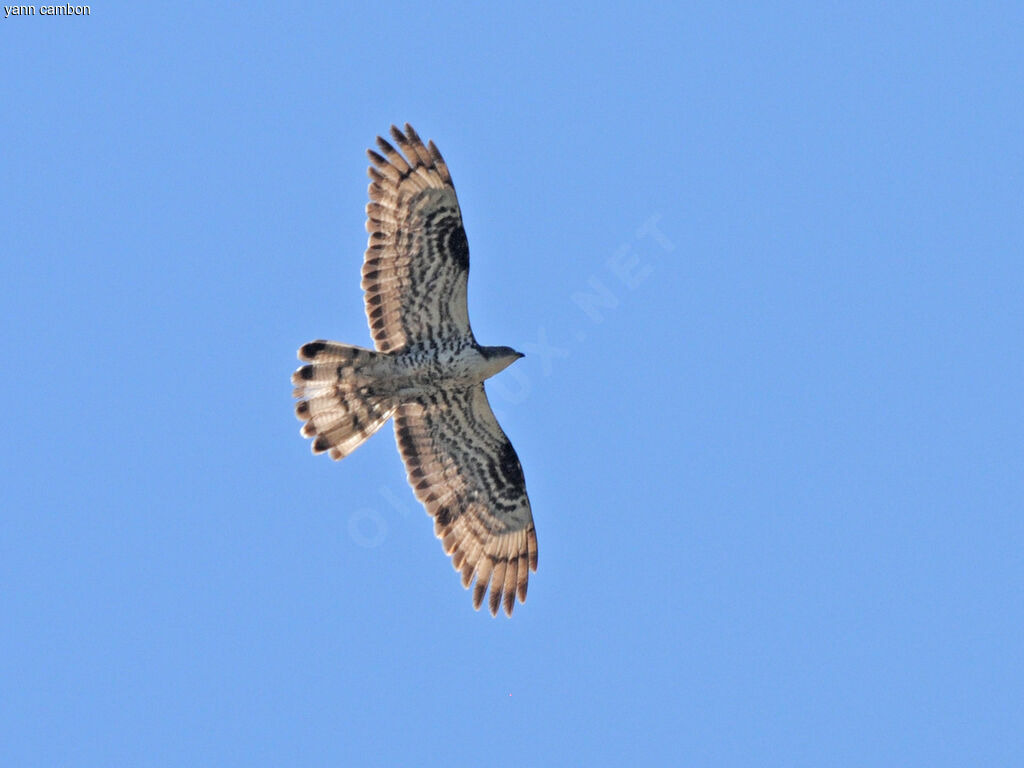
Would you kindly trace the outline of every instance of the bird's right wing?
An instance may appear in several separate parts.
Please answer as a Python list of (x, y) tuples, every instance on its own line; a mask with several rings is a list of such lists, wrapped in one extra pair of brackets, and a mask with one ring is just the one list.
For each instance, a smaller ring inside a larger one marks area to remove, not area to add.
[(367, 228), (369, 239), (362, 270), (365, 307), (377, 351), (387, 352), (414, 345), (449, 340), (473, 341), (467, 307), (469, 250), (456, 195), (447, 166), (433, 142), (425, 145), (408, 123), (404, 133), (392, 125), (391, 134), (401, 153), (380, 136), (376, 141), (383, 155), (368, 149), (371, 160)]

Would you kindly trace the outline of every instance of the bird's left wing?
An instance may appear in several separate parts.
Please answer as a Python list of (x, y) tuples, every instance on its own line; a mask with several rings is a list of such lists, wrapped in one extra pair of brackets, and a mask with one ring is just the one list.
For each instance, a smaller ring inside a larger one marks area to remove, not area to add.
[(493, 616), (503, 601), (506, 614), (511, 615), (516, 597), (525, 602), (529, 571), (537, 569), (537, 540), (522, 469), (514, 449), (495, 418), (481, 383), (461, 390), (439, 389), (401, 404), (395, 414), (396, 439), (414, 492), (435, 520), (435, 530), (466, 588), (476, 578), (473, 596), (474, 608), (479, 608), (490, 583), (489, 609)]

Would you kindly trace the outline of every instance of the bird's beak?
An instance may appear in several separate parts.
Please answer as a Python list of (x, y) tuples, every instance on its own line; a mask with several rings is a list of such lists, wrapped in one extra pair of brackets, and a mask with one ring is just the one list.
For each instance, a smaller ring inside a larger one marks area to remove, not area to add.
[(516, 352), (517, 358), (517, 359), (526, 357), (525, 356), (525, 354), (520, 352)]

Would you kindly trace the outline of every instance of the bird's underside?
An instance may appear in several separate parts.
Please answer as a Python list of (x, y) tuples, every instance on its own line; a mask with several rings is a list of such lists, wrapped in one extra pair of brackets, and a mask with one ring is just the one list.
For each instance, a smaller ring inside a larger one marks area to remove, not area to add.
[(368, 220), (369, 241), (362, 270), (365, 307), (376, 350), (318, 340), (301, 346), (298, 357), (305, 362), (293, 375), (296, 416), (304, 422), (301, 433), (312, 440), (312, 451), (343, 459), (393, 416), (397, 443), (414, 493), (434, 519), (435, 530), (466, 588), (473, 582), (473, 605), (478, 609), (489, 589), (489, 612), (496, 614), (501, 604), (510, 616), (516, 599), (525, 601), (529, 571), (537, 569), (537, 541), (522, 470), (515, 452), (489, 407), (483, 382), (522, 355), (507, 347), (480, 347), (472, 334), (467, 311), (468, 245), (449, 171), (432, 141), (426, 147), (408, 123), (404, 132), (392, 126), (390, 134), (399, 148), (378, 137), (380, 153), (370, 150)]

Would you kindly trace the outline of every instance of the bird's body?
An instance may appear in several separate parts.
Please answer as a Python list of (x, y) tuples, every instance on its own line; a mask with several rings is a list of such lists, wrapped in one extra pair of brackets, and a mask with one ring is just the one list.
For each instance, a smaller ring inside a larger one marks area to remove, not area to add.
[(509, 347), (488, 347), (477, 344), (469, 324), (466, 297), (469, 262), (468, 244), (448, 169), (432, 142), (426, 147), (407, 123), (403, 132), (392, 126), (391, 134), (403, 153), (381, 138), (377, 142), (385, 157), (370, 150), (370, 202), (367, 207), (369, 242), (363, 266), (366, 311), (377, 350), (322, 340), (302, 345), (298, 357), (308, 362), (293, 374), (296, 414), (303, 422), (302, 434), (313, 439), (312, 450), (341, 460), (394, 416), (396, 437), (413, 490), (435, 520), (435, 529), (467, 588), (475, 579), (474, 607), (478, 607), (490, 587), (489, 609), (493, 615), (502, 603), (510, 616), (515, 598), (525, 601), (529, 571), (537, 568), (536, 536), (520, 462), (489, 406), (482, 382), (523, 356)]
[(415, 348), (410, 350), (388, 354), (389, 369), (384, 375), (389, 383), (394, 387), (393, 394), (399, 397), (427, 394), (439, 388), (464, 388), (480, 383), (501, 371), (521, 356), (517, 353), (505, 351), (502, 347), (481, 347), (476, 344), (428, 350)]

